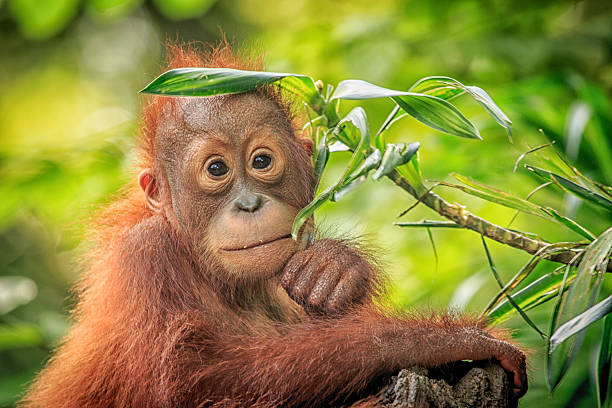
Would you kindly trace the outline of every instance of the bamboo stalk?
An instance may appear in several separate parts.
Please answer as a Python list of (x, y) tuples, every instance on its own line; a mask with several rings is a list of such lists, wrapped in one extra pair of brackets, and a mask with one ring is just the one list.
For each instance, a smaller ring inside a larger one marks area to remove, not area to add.
[[(387, 175), (394, 183), (443, 217), (452, 221), (464, 228), (469, 229), (498, 242), (526, 252), (533, 255), (543, 248), (550, 245), (550, 243), (530, 238), (518, 232), (501, 227), (471, 213), (465, 207), (455, 204), (451, 204), (438, 195), (430, 191), (425, 192), (421, 197), (410, 183), (397, 172), (394, 170)], [(544, 256), (544, 259), (565, 264), (570, 263), (575, 257), (578, 252), (574, 250), (567, 250)], [(612, 271), (612, 263), (608, 263), (608, 272)]]

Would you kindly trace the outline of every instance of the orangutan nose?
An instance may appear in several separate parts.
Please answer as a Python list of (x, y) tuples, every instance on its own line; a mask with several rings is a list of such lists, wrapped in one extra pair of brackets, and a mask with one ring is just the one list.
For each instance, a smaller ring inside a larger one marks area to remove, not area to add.
[(264, 202), (264, 198), (259, 194), (248, 192), (242, 192), (234, 202), (235, 208), (239, 209), (238, 210), (252, 213), (255, 212), (261, 208)]

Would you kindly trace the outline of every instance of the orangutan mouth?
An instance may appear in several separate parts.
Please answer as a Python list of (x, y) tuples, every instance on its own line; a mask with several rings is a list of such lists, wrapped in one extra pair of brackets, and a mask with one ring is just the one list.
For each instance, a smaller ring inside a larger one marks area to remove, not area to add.
[(286, 234), (286, 235), (265, 241), (261, 240), (260, 241), (249, 244), (245, 244), (244, 246), (231, 248), (224, 248), (221, 250), (230, 252), (231, 251), (239, 251), (252, 249), (270, 244), (276, 242), (287, 239), (291, 239), (291, 234)]

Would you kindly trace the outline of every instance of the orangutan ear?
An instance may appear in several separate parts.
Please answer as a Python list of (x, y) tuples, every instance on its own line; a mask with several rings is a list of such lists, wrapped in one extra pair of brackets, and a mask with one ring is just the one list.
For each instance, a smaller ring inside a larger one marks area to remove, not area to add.
[(149, 168), (148, 168), (141, 171), (138, 177), (138, 181), (139, 185), (144, 192), (146, 197), (146, 203), (148, 208), (154, 212), (161, 212), (162, 206), (159, 197), (159, 191), (157, 187), (157, 183), (153, 171)]

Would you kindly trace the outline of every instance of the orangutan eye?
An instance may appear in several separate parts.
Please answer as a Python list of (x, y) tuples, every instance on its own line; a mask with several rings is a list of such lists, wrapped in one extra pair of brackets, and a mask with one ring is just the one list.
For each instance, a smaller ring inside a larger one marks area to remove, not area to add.
[(257, 155), (253, 160), (253, 161), (252, 165), (254, 169), (261, 170), (268, 168), (270, 166), (272, 159), (267, 155)]
[(207, 171), (208, 169), (209, 174), (214, 177), (220, 177), (226, 174), (229, 170), (226, 164), (222, 161), (215, 161), (209, 165)]

